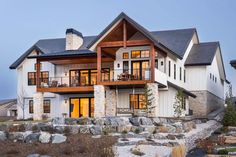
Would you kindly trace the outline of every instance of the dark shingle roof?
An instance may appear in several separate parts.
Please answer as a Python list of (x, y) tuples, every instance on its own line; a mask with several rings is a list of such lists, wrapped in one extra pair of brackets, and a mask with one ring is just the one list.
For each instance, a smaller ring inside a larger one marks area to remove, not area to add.
[(235, 68), (236, 70), (236, 60), (231, 60), (230, 62), (231, 66)]
[(219, 43), (217, 42), (208, 42), (204, 43), (194, 44), (190, 51), (190, 52), (185, 62), (185, 66), (202, 65), (211, 65), (212, 62), (215, 55), (216, 51), (219, 46)]
[(190, 42), (193, 36), (196, 31), (196, 29), (194, 28), (190, 28), (188, 29), (180, 29), (176, 30), (158, 31), (154, 31), (150, 33), (156, 38), (157, 42), (158, 41), (162, 44), (164, 45), (177, 54), (178, 54), (182, 59)]

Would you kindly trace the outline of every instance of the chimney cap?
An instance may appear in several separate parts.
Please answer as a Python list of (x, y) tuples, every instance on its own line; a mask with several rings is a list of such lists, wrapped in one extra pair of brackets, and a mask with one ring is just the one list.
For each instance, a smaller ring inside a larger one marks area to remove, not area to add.
[(66, 34), (70, 34), (69, 33), (78, 35), (78, 37), (79, 35), (82, 39), (83, 37), (82, 33), (72, 28), (69, 28), (66, 30)]

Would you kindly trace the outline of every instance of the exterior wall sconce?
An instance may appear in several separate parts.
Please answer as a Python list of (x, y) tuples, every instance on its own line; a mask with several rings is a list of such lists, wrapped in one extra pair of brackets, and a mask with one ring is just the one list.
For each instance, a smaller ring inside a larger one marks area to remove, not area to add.
[(67, 103), (68, 99), (66, 98), (65, 97), (64, 102)]
[(118, 62), (117, 67), (120, 68), (120, 64)]

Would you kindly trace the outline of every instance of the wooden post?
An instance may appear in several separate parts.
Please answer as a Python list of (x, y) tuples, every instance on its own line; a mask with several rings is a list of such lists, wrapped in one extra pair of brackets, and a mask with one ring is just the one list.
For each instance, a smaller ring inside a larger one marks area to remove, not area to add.
[(127, 38), (127, 33), (126, 22), (127, 21), (123, 20), (123, 47), (126, 48), (127, 46), (127, 42), (126, 44)]
[(40, 67), (40, 60), (37, 59), (36, 62), (36, 84), (37, 88), (40, 88), (41, 87), (40, 83), (41, 85), (40, 74), (41, 76)]
[(98, 85), (101, 81), (101, 60), (102, 62), (101, 57), (101, 48), (99, 45), (97, 48), (97, 83)]
[(151, 82), (154, 82), (155, 80), (155, 51), (154, 44), (152, 44), (150, 45), (151, 49), (150, 58), (151, 62), (150, 67), (151, 71), (150, 69), (151, 75)]

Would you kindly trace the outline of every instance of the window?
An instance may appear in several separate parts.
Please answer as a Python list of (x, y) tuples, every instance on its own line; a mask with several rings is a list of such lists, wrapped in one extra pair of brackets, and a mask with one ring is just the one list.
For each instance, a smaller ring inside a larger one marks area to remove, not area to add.
[(140, 58), (141, 56), (141, 52), (136, 50), (134, 51), (132, 51), (131, 54), (131, 58)]
[(158, 52), (156, 50), (155, 52), (155, 56), (157, 59), (158, 56)]
[(128, 52), (124, 52), (123, 55), (123, 59), (129, 59), (129, 53)]
[(33, 112), (33, 100), (29, 100), (29, 113), (32, 114)]
[(212, 74), (210, 72), (210, 80), (212, 78)]
[(145, 109), (146, 107), (146, 99), (144, 94), (131, 94), (130, 97), (130, 108), (135, 109)]
[(150, 56), (150, 51), (148, 50), (141, 50), (143, 51), (137, 50), (133, 50), (135, 51), (131, 51), (131, 58), (149, 58)]
[(102, 69), (102, 80), (105, 81), (109, 81), (110, 79), (110, 69)]
[(50, 113), (50, 100), (44, 100), (43, 107), (44, 114), (45, 113)]
[(176, 79), (176, 64), (174, 64), (174, 79)]
[(171, 77), (171, 61), (169, 61), (169, 67), (168, 65), (169, 71), (168, 69), (169, 73), (169, 77)]
[(215, 76), (215, 84), (217, 82), (217, 78)]
[(148, 50), (144, 50), (142, 51), (141, 52), (141, 58), (149, 58), (150, 56), (150, 52)]
[[(28, 72), (28, 85), (36, 85), (36, 72)], [(48, 85), (49, 81), (49, 72), (41, 72), (41, 77), (40, 75), (41, 82), (47, 83)]]
[(155, 66), (158, 70), (158, 59), (155, 59)]
[[(37, 68), (37, 64), (35, 62), (34, 66), (34, 70), (38, 69)], [(42, 68), (42, 63), (40, 63), (40, 71)]]
[(186, 82), (186, 70), (184, 68), (184, 82)]
[(129, 62), (128, 61), (124, 61), (123, 64), (123, 73), (130, 71), (129, 70)]
[(182, 97), (182, 104), (181, 105), (182, 109), (186, 110), (186, 97)]
[(180, 67), (179, 71), (180, 69), (180, 80), (182, 80), (182, 68)]
[(28, 85), (36, 85), (36, 73), (34, 72), (28, 72)]

